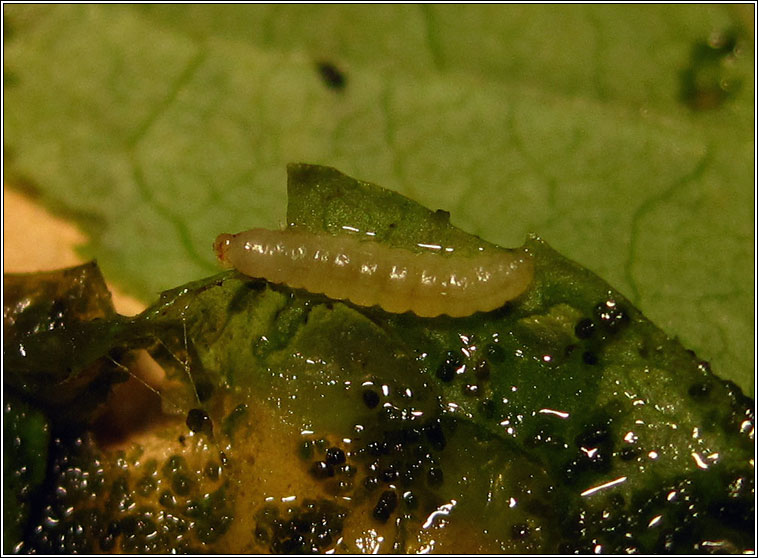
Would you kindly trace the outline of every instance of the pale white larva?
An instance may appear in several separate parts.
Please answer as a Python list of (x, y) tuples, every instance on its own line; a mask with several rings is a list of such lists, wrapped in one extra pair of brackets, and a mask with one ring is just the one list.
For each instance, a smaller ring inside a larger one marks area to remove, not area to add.
[(283, 230), (252, 229), (238, 234), (220, 234), (213, 245), (219, 260), (246, 275), (328, 296), (335, 299), (346, 299), (359, 306), (379, 306), (386, 311), (396, 313), (411, 311), (420, 317), (433, 317), (444, 314), (454, 317), (468, 316), (478, 311), (492, 311), (523, 293), (532, 281), (534, 273), (532, 257), (526, 250), (490, 250), (473, 257), (451, 256), (437, 252), (415, 252), (348, 235), (315, 234), (291, 229)]

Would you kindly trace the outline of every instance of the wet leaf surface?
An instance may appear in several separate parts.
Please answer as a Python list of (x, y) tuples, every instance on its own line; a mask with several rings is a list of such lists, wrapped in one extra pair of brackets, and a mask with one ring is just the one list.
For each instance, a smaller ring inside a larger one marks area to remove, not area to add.
[[(754, 546), (753, 403), (734, 383), (717, 378), (708, 364), (652, 324), (626, 298), (594, 274), (558, 254), (536, 236), (526, 242), (536, 259), (535, 281), (526, 293), (501, 309), (464, 318), (424, 318), (362, 307), (228, 272), (164, 292), (156, 303), (131, 321), (112, 315), (87, 319), (63, 306), (70, 319), (52, 332), (77, 339), (79, 324), (110, 323), (90, 340), (95, 349), (74, 353), (83, 367), (113, 345), (124, 352), (117, 370), (129, 370), (130, 382), (114, 386), (90, 423), (77, 427), (46, 398), (16, 383), (6, 393), (6, 440), (22, 419), (18, 398), (28, 399), (51, 419), (45, 482), (26, 503), (29, 519), (20, 548), (45, 552), (101, 551), (302, 552), (346, 551), (567, 553), (572, 552), (741, 552)], [(390, 242), (408, 248), (431, 234), (466, 251), (484, 242), (449, 225), (447, 218), (398, 195), (324, 167), (292, 165), (290, 171), (288, 222), (341, 235), (338, 222), (366, 232), (366, 207), (383, 207), (372, 231), (402, 216), (403, 225)], [(158, 419), (145, 431), (135, 428), (117, 443), (106, 436), (128, 384), (138, 378), (152, 390), (129, 401), (154, 400)], [(95, 267), (58, 273), (61, 286), (46, 291), (78, 308), (90, 306), (67, 296), (66, 276), (93, 276)], [(28, 353), (25, 374), (49, 368), (50, 352)], [(3, 351), (16, 350), (21, 337), (30, 345), (46, 328), (26, 326)], [(139, 352), (163, 374), (153, 380), (133, 366)], [(18, 456), (17, 468), (47, 458), (39, 452)], [(27, 277), (31, 286), (56, 284), (49, 276)], [(39, 324), (49, 323), (48, 312), (39, 312)]]
[(520, 244), (527, 233), (537, 233), (558, 250), (607, 279), (664, 329), (713, 362), (724, 376), (753, 392), (754, 218), (753, 18), (750, 6), (189, 6), (13, 6), (5, 8), (5, 179), (82, 225), (91, 238), (83, 253), (98, 260), (107, 277), (149, 302), (161, 291), (216, 271), (210, 244), (219, 231), (279, 225), (283, 214), (282, 168), (293, 160), (327, 164), (395, 189), (429, 206), (451, 211), (459, 227), (505, 246)]

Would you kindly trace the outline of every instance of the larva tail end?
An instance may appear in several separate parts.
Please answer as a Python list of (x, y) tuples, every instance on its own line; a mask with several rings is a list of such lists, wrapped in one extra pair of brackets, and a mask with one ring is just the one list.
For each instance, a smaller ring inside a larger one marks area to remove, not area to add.
[(226, 256), (227, 250), (231, 242), (235, 235), (224, 233), (218, 236), (214, 242), (213, 248), (219, 261), (228, 266), (231, 265)]

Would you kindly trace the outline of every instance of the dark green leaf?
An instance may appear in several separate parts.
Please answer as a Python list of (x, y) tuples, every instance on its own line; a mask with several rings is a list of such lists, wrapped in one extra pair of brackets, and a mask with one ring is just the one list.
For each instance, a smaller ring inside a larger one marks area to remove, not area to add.
[[(107, 503), (101, 510), (85, 491), (77, 497), (49, 494), (51, 509), (99, 510), (100, 522), (118, 521), (122, 531), (113, 536), (126, 551), (307, 552), (332, 549), (397, 551), (558, 553), (579, 552), (741, 552), (753, 546), (753, 403), (737, 386), (712, 374), (709, 365), (658, 329), (614, 288), (533, 237), (526, 242), (536, 261), (535, 281), (525, 294), (497, 310), (458, 319), (444, 317), (429, 319), (360, 307), (229, 272), (175, 288), (127, 325), (125, 336), (146, 345), (167, 374), (161, 390), (165, 413), (181, 412), (156, 429), (163, 441), (159, 452), (139, 447), (129, 456), (95, 445), (85, 447), (112, 470), (105, 476)], [(321, 166), (291, 165), (288, 222), (314, 231), (349, 234), (341, 225), (372, 231), (395, 246), (411, 247), (422, 238), (469, 249), (484, 242), (449, 225), (446, 214), (430, 211), (396, 194)], [(63, 535), (75, 524), (64, 521), (59, 525), (44, 524), (25, 544), (38, 551), (107, 549), (111, 541), (90, 527), (78, 547)], [(383, 538), (364, 541), (368, 530)]]
[(25, 395), (45, 404), (49, 409), (73, 421), (88, 420), (90, 414), (103, 402), (112, 382), (126, 380), (120, 361), (124, 351), (117, 346), (126, 343), (124, 337), (126, 320), (116, 314), (111, 303), (111, 296), (95, 262), (62, 270), (29, 274), (4, 274), (4, 333), (3, 342), (4, 382)]

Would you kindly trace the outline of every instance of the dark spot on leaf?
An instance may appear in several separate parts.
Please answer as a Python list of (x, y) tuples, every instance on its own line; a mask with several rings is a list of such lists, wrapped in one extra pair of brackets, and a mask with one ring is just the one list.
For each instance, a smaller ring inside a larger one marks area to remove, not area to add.
[(690, 386), (688, 390), (688, 394), (694, 399), (703, 399), (707, 398), (711, 391), (712, 385), (710, 381), (700, 382), (694, 383)]
[(444, 482), (444, 477), (442, 469), (435, 467), (431, 467), (427, 474), (427, 481), (430, 486), (435, 487), (439, 486)]
[(405, 468), (401, 474), (401, 480), (404, 486), (408, 486), (412, 485), (421, 471), (422, 467), (421, 462), (417, 462), (411, 464)]
[(435, 421), (425, 429), (426, 436), (434, 449), (440, 451), (444, 449), (446, 445), (446, 439), (439, 420)]
[(397, 495), (393, 490), (388, 490), (383, 492), (373, 511), (373, 517), (382, 522), (386, 522), (394, 511), (397, 506), (397, 502), (398, 500)]
[(222, 430), (226, 436), (231, 438), (236, 430), (237, 430), (242, 423), (243, 418), (247, 416), (248, 408), (247, 404), (239, 404), (223, 419)]
[(171, 484), (173, 492), (178, 495), (185, 495), (189, 494), (191, 486), (191, 482), (189, 478), (182, 474), (176, 474), (173, 478)]
[(613, 439), (609, 428), (602, 424), (594, 424), (586, 427), (575, 439), (575, 444), (579, 451), (575, 454), (575, 458), (568, 463), (564, 470), (564, 479), (570, 484), (576, 483), (585, 473), (600, 474), (607, 474), (611, 468), (611, 460), (613, 449)]
[(611, 440), (610, 432), (607, 427), (600, 425), (602, 426), (589, 426), (579, 435), (577, 437), (575, 441), (576, 445), (580, 447), (584, 447), (595, 446), (600, 444), (609, 443)]
[(403, 494), (403, 499), (405, 504), (407, 508), (412, 510), (418, 508), (418, 499), (413, 492), (409, 491)]
[(343, 450), (337, 447), (332, 447), (326, 450), (326, 463), (331, 466), (344, 464), (346, 462), (346, 458), (345, 454)]
[(461, 359), (454, 351), (448, 351), (445, 360), (441, 363), (437, 369), (436, 374), (437, 377), (444, 382), (449, 382), (453, 380), (458, 372), (463, 366)]
[(257, 527), (255, 531), (255, 535), (256, 539), (260, 542), (265, 543), (269, 541), (269, 536), (267, 531), (263, 528), (259, 526), (260, 527)]
[(114, 548), (116, 538), (115, 536), (107, 533), (102, 535), (99, 540), (99, 544), (101, 551), (105, 552), (109, 551)]
[(205, 433), (209, 435), (212, 433), (212, 421), (206, 412), (202, 409), (196, 408), (189, 411), (187, 416), (186, 423), (189, 429), (196, 433)]
[(218, 480), (221, 473), (221, 467), (217, 462), (211, 461), (207, 463), (204, 473), (205, 472), (206, 477), (214, 481)]
[(585, 351), (582, 355), (582, 359), (585, 364), (591, 365), (595, 365), (598, 363), (598, 359), (596, 355), (596, 354), (591, 351)]
[(331, 62), (322, 61), (317, 63), (316, 66), (319, 74), (324, 84), (331, 89), (338, 91), (341, 91), (345, 89), (347, 82), (347, 78), (344, 72)]
[(505, 358), (505, 351), (498, 345), (492, 343), (486, 346), (486, 352), (487, 356), (492, 362), (499, 363), (503, 362)]
[(310, 469), (310, 472), (313, 477), (317, 479), (323, 479), (334, 476), (334, 468), (325, 461), (318, 461), (314, 462)]
[(163, 474), (168, 477), (175, 473), (187, 470), (187, 464), (185, 458), (181, 456), (177, 455), (172, 455), (165, 463), (162, 469)]
[(417, 428), (407, 428), (402, 431), (402, 437), (403, 441), (411, 443), (416, 442), (422, 438), (422, 432)]
[(197, 396), (200, 402), (204, 402), (208, 400), (211, 396), (214, 390), (214, 386), (212, 382), (205, 380), (200, 380), (196, 382), (195, 388), (197, 392)]
[(691, 48), (689, 63), (680, 73), (680, 99), (693, 110), (700, 111), (717, 109), (741, 88), (743, 79), (736, 68), (735, 61), (741, 54), (742, 47), (738, 32), (734, 29), (713, 32), (708, 39), (697, 41)]
[(485, 381), (489, 379), (490, 375), (490, 366), (488, 360), (482, 360), (476, 365), (475, 370), (475, 375), (477, 379), (481, 381)]
[(610, 299), (595, 306), (594, 313), (596, 318), (602, 328), (609, 333), (616, 333), (624, 327), (628, 323), (629, 319), (625, 309), (613, 299)]
[(582, 339), (587, 339), (593, 335), (595, 329), (595, 325), (592, 320), (588, 318), (584, 318), (577, 323), (574, 331), (577, 338)]
[(363, 392), (363, 400), (365, 405), (370, 409), (374, 408), (380, 403), (380, 398), (376, 391), (368, 389)]
[(482, 414), (485, 418), (490, 419), (495, 416), (496, 406), (494, 401), (490, 399), (487, 399), (480, 402), (479, 407)]
[(450, 214), (447, 210), (437, 209), (432, 216), (435, 220), (440, 222), (442, 224), (448, 224), (450, 220)]
[(624, 461), (630, 461), (640, 455), (642, 451), (639, 447), (633, 446), (628, 446), (623, 448), (619, 452), (619, 458)]
[(367, 443), (366, 448), (369, 454), (373, 456), (377, 457), (381, 455), (389, 453), (389, 446), (385, 443), (374, 440)]
[(382, 471), (381, 476), (382, 480), (387, 483), (391, 483), (399, 477), (399, 473), (396, 468), (392, 464)]

